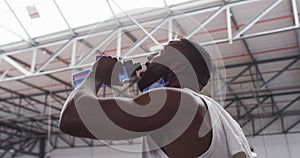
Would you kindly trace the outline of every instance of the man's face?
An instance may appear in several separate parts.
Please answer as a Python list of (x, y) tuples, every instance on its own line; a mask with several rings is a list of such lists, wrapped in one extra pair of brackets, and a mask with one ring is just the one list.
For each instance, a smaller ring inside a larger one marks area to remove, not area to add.
[(147, 57), (149, 61), (145, 64), (146, 66), (144, 69), (139, 72), (138, 72), (141, 79), (138, 83), (138, 86), (140, 90), (142, 90), (158, 80), (162, 77), (163, 77), (167, 76), (170, 71), (164, 66), (163, 66), (166, 61), (166, 55), (164, 52), (164, 50), (161, 50)]
[(147, 65), (147, 67), (144, 72), (140, 75), (141, 79), (138, 83), (139, 90), (143, 90), (146, 86), (147, 87), (161, 78), (163, 78), (165, 82), (170, 82), (169, 87), (197, 87), (195, 88), (199, 87), (197, 73), (192, 65), (186, 55), (192, 51), (191, 46), (184, 41), (170, 41), (160, 52), (150, 57), (149, 56), (150, 61)]

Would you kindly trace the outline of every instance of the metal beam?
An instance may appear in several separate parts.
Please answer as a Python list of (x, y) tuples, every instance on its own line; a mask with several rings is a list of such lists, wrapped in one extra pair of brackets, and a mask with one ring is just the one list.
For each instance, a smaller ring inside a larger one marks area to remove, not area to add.
[[(258, 134), (255, 130), (255, 126), (256, 126), (254, 121), (257, 120), (261, 125), (261, 121), (266, 121), (262, 119), (270, 119), (274, 118), (274, 114), (272, 112), (270, 113), (264, 113), (254, 114), (246, 118), (240, 120), (248, 119), (242, 125), (241, 123), (241, 127), (243, 127), (248, 123), (251, 121), (252, 123), (252, 127), (253, 131), (251, 135), (254, 136), (254, 135), (269, 134), (275, 134), (273, 133), (281, 134), (292, 133), (296, 131), (289, 131), (293, 128), (300, 122), (300, 120), (298, 120), (286, 129), (284, 131), (284, 129), (279, 132), (273, 132), (261, 133), (264, 131), (262, 131), (259, 133)], [(290, 110), (292, 111), (285, 111), (281, 113), (279, 118), (283, 121), (285, 121), (282, 119), (289, 117), (299, 116), (300, 112), (299, 110), (293, 111), (295, 110)], [(247, 130), (249, 130), (249, 126), (248, 125)], [(236, 118), (235, 116), (232, 117)], [(275, 116), (277, 116), (276, 114)], [(299, 132), (298, 130), (297, 132)], [(282, 127), (283, 129), (283, 126)]]
[[(253, 38), (263, 36), (279, 33), (300, 29), (300, 26), (289, 26), (291, 27), (287, 27), (276, 29), (265, 31), (249, 34), (244, 34), (243, 36), (236, 38), (231, 39), (235, 41), (237, 40)], [(216, 40), (200, 43), (202, 46), (207, 46), (211, 45), (224, 43), (229, 42), (229, 40), (228, 38), (225, 38), (221, 39), (214, 39)]]
[(121, 57), (122, 45), (122, 30), (119, 30), (117, 34), (117, 40), (116, 53), (116, 57), (119, 58)]
[[(178, 38), (177, 35), (178, 37), (178, 33), (180, 33), (184, 35), (187, 34), (186, 32), (180, 24), (174, 17), (174, 19), (172, 18), (168, 18), (168, 40), (172, 40), (173, 39), (173, 28), (172, 23), (174, 23), (174, 24), (178, 29), (175, 31), (174, 32), (176, 32), (174, 39)], [(166, 11), (167, 9), (168, 15), (169, 16), (171, 16), (175, 14), (177, 14), (173, 12), (175, 11), (172, 11), (172, 9), (170, 9), (170, 8), (167, 4), (166, 0), (164, 0)]]
[[(84, 39), (79, 39), (81, 40), (76, 40), (85, 46), (86, 47), (90, 49), (93, 49), (95, 47), (93, 45), (88, 42), (88, 41)], [(94, 52), (102, 52), (102, 51), (98, 49)], [(75, 66), (75, 63), (72, 65)], [(75, 48), (74, 50), (76, 50)], [(76, 57), (74, 59), (77, 57), (74, 55)]]
[[(243, 105), (242, 106), (246, 111), (247, 109), (247, 108), (244, 104), (240, 98), (237, 94), (233, 94), (234, 99), (239, 105)], [(225, 81), (223, 79), (220, 75), (221, 74), (217, 74), (221, 80), (222, 81), (223, 81), (225, 85), (230, 92), (234, 92), (233, 88)], [(238, 112), (239, 114), (239, 108), (237, 108)], [(213, 95), (217, 95), (217, 93), (216, 93)]]
[[(206, 8), (198, 9), (188, 12), (186, 12), (178, 14), (179, 13), (170, 14), (170, 19), (180, 18), (197, 14), (201, 14), (206, 12), (213, 11), (219, 8), (221, 5), (219, 6), (215, 6)], [(109, 31), (106, 30), (102, 32), (96, 32), (92, 33), (88, 32), (88, 35), (84, 34), (76, 37), (76, 39), (83, 39), (89, 37), (93, 37), (102, 34), (107, 34)], [(257, 1), (246, 1), (240, 0), (242, 1), (239, 1), (228, 3), (228, 5), (233, 7), (234, 6), (245, 5), (249, 3), (253, 3)], [(40, 44), (34, 47), (35, 48), (47, 47), (50, 46), (66, 42), (66, 38), (62, 40), (51, 43), (44, 44)], [(151, 23), (156, 23), (160, 21), (162, 21), (160, 20), (166, 17), (164, 17), (160, 19), (157, 19), (141, 23), (142, 24), (148, 25)], [(21, 51), (19, 50), (16, 50), (8, 52), (4, 52), (2, 53), (9, 54), (18, 53)], [(135, 25), (130, 25), (122, 27), (123, 31), (124, 30), (137, 26)], [(26, 51), (33, 49), (34, 48), (25, 48)], [(92, 24), (91, 26), (88, 26), (88, 28), (94, 28)], [(195, 7), (195, 5), (190, 5), (190, 7)], [(95, 24), (98, 25), (98, 24), (99, 23)]]
[[(240, 119), (238, 119), (238, 121), (245, 120), (247, 120), (239, 125), (242, 127), (243, 127), (248, 123), (251, 121), (253, 123), (254, 120), (258, 120), (261, 123), (260, 121), (263, 121), (260, 119), (271, 119), (275, 117), (273, 116), (277, 117), (275, 116), (277, 115), (272, 112), (268, 113), (266, 113), (252, 114), (244, 118)], [(299, 110), (294, 111), (292, 110), (290, 111), (285, 111), (281, 113), (279, 118), (283, 118), (283, 119), (290, 116), (299, 116), (300, 112)], [(233, 118), (237, 119), (239, 117), (234, 115), (233, 114)], [(253, 134), (257, 133), (254, 130)], [(284, 131), (281, 132), (284, 133)]]
[(298, 13), (297, 4), (296, 0), (290, 0), (292, 5), (292, 9), (294, 20), (295, 26), (299, 26), (299, 20)]
[[(297, 4), (296, 0), (290, 0), (291, 2), (291, 6), (294, 19), (294, 25), (297, 26), (295, 27), (300, 26), (299, 21), (299, 15), (298, 17), (299, 12), (298, 14)], [(300, 46), (300, 30), (299, 29), (295, 30), (295, 32), (297, 41), (297, 45)], [(298, 48), (298, 52), (300, 53), (300, 48)]]
[(232, 44), (233, 40), (232, 39), (232, 29), (231, 20), (232, 12), (231, 14), (231, 9), (228, 5), (226, 8), (226, 17), (227, 31), (227, 37), (229, 41), (229, 44)]
[[(9, 101), (0, 99), (0, 101), (2, 101), (9, 104), (19, 108), (21, 108), (34, 113), (41, 113), (39, 111), (32, 109), (22, 105), (20, 105), (16, 103)], [(15, 114), (18, 115), (20, 114)]]
[(35, 130), (27, 128), (14, 125), (1, 121), (0, 122), (0, 126), (2, 126), (13, 129), (18, 131), (22, 131), (27, 132), (33, 134), (38, 137), (39, 136), (43, 136), (45, 133)]
[(228, 103), (228, 104), (224, 106), (224, 109), (226, 109), (236, 101), (232, 100)]
[(106, 2), (110, 10), (113, 15), (114, 19), (115, 20), (117, 25), (121, 26), (121, 24), (116, 15), (109, 1), (110, 0), (106, 0)]
[(245, 117), (250, 114), (251, 114), (251, 112), (257, 108), (264, 102), (268, 99), (270, 99), (268, 98), (272, 96), (268, 96), (264, 98), (258, 102), (255, 106), (248, 110), (242, 115), (237, 118), (240, 119), (241, 119)]
[(264, 82), (264, 84), (260, 86), (260, 89), (267, 87), (267, 85), (279, 76), (289, 68), (296, 63), (299, 59), (300, 58), (297, 58), (295, 59), (279, 71), (269, 79), (268, 80)]
[(189, 39), (194, 36), (197, 32), (203, 28), (216, 17), (222, 12), (226, 9), (226, 6), (221, 6), (217, 11), (210, 15), (207, 19), (202, 22), (201, 22), (200, 26), (199, 26), (192, 31), (192, 32), (187, 35), (186, 36), (187, 39)]
[[(150, 36), (147, 35), (145, 35), (142, 37), (134, 43), (135, 44), (130, 47), (130, 48), (125, 51), (123, 57), (127, 57), (132, 51), (138, 47)], [(167, 22), (167, 18), (166, 18), (161, 21), (153, 28), (151, 30), (149, 33), (151, 35), (155, 32), (166, 22)], [(159, 46), (159, 43), (158, 44)]]
[(114, 36), (118, 29), (118, 28), (113, 30), (97, 44), (96, 45), (96, 46), (84, 55), (85, 56), (80, 59), (79, 60), (75, 65), (77, 66), (81, 64), (86, 60), (97, 50), (101, 47), (107, 42)]
[[(25, 98), (27, 98), (35, 102), (49, 107), (49, 106), (50, 105), (45, 102), (39, 101), (41, 100), (36, 99), (31, 96), (28, 96), (14, 91), (10, 89), (4, 87), (0, 87), (0, 89), (2, 89), (8, 92), (18, 95), (18, 97)], [(51, 107), (54, 109), (60, 111), (61, 109), (55, 107)], [(7, 100), (3, 100), (1, 101), (5, 101)]]
[(300, 120), (297, 121), (290, 126), (288, 128), (283, 131), (283, 133), (288, 133), (289, 131), (300, 123)]
[[(300, 92), (300, 90), (294, 90), (296, 91), (291, 91), (276, 93), (272, 93), (273, 96), (282, 96), (286, 95), (299, 94)], [(253, 99), (253, 97), (251, 93), (250, 95), (248, 95), (240, 96), (240, 99)], [(260, 98), (271, 97), (271, 94), (259, 94), (260, 95), (256, 96)], [(225, 100), (226, 101), (230, 101), (235, 99), (233, 97), (232, 99), (229, 95)]]
[(134, 18), (125, 11), (113, 0), (110, 0), (127, 16), (138, 28), (139, 28), (151, 39), (154, 43), (158, 45), (159, 44), (160, 44), (145, 28)]
[(58, 51), (52, 54), (52, 56), (43, 63), (41, 65), (38, 69), (36, 69), (34, 73), (38, 73), (42, 71), (46, 66), (60, 55), (71, 43), (72, 45), (73, 39), (70, 39), (70, 40), (61, 47), (60, 47)]
[(173, 31), (173, 26), (172, 21), (170, 18), (168, 21), (168, 39), (169, 41), (173, 39), (173, 32), (172, 29)]
[[(49, 73), (46, 73), (45, 75), (50, 78), (60, 83), (62, 83), (69, 87), (73, 87), (72, 86), (71, 84), (64, 81), (54, 76)], [(26, 67), (31, 67), (31, 65), (23, 61), (12, 56), (8, 55), (7, 57), (8, 57), (17, 62), (25, 66)], [(14, 80), (19, 80), (23, 78), (26, 77), (33, 76), (33, 74), (30, 75), (29, 73), (29, 75), (21, 77), (21, 78), (19, 76), (13, 77), (12, 76), (8, 79), (4, 79), (0, 80), (0, 82), (7, 80), (13, 81)]]
[[(138, 40), (134, 35), (127, 30), (125, 30), (123, 31), (126, 36), (133, 42), (136, 43)], [(142, 51), (149, 52), (149, 49), (141, 45), (138, 46), (142, 49), (144, 50)], [(118, 50), (120, 57), (123, 56), (121, 54), (121, 50), (122, 48), (120, 44)]]
[[(267, 63), (276, 62), (287, 60), (296, 59), (296, 58), (300, 58), (300, 53), (299, 55), (295, 55), (287, 56), (276, 58), (261, 60), (256, 61), (256, 64), (263, 64)], [(241, 63), (235, 64), (226, 65), (225, 68), (226, 69), (235, 68), (243, 66), (245, 66), (253, 64), (253, 62), (245, 62)]]
[[(242, 37), (233, 40), (247, 39), (245, 38), (248, 38), (255, 37), (271, 33), (276, 33), (284, 31), (294, 30), (300, 27), (291, 26), (287, 26), (289, 27), (277, 29), (269, 31), (265, 31), (258, 33), (256, 33), (245, 35)], [(172, 19), (176, 20), (176, 18), (180, 18), (189, 15), (193, 15), (198, 14), (209, 11), (214, 10), (218, 8), (220, 8), (220, 6), (217, 7), (207, 8), (203, 10), (195, 10), (191, 12), (189, 12), (185, 14), (171, 14), (167, 19), (167, 20)], [(78, 65), (74, 66), (71, 66), (61, 69), (50, 70), (46, 72), (36, 74), (33, 76), (41, 75), (70, 70), (75, 68), (83, 67), (83, 65), (80, 66)], [(32, 76), (33, 75), (27, 76), (23, 75), (25, 76), (17, 76), (12, 78), (1, 80), (0, 82), (10, 81), (24, 78)], [(228, 43), (229, 39), (227, 37), (225, 40), (221, 39), (212, 41), (205, 44), (212, 44), (225, 42), (227, 41)], [(251, 2), (244, 3), (240, 1), (239, 2), (226, 4), (227, 7), (231, 7), (237, 5), (243, 5)], [(123, 26), (119, 28), (123, 30), (126, 29), (136, 27), (135, 25), (126, 25), (128, 26)], [(60, 42), (55, 42), (55, 43), (43, 45), (37, 45), (34, 49), (41, 48), (41, 46), (48, 46), (57, 44)], [(83, 35), (85, 36), (79, 36), (74, 39), (74, 40), (78, 41), (77, 40), (81, 39), (87, 35)], [(153, 23), (158, 21), (159, 20), (155, 20), (151, 21), (147, 21), (146, 23)], [(97, 35), (95, 34), (97, 33), (93, 33), (88, 37), (92, 36)], [(5, 52), (3, 53), (8, 54), (13, 53), (11, 52)], [(97, 34), (100, 34), (104, 32), (98, 32)], [(84, 66), (90, 66), (91, 64), (87, 65)], [(108, 30), (104, 31), (107, 32), (107, 31)], [(64, 42), (66, 42), (65, 39)], [(16, 52), (14, 52), (14, 53), (18, 53)], [(20, 52), (22, 51), (17, 51)]]
[[(191, 16), (198, 14), (200, 14), (216, 10), (216, 9), (221, 8), (219, 7), (224, 5), (222, 4), (214, 6), (198, 9), (198, 8), (188, 12), (183, 12), (179, 13), (177, 12), (169, 15), (169, 18), (172, 19), (180, 18), (184, 17)], [(234, 7), (242, 5), (246, 5), (250, 3), (260, 2), (259, 1), (259, 0), (246, 1), (244, 0), (238, 0), (240, 1), (236, 1), (227, 3), (225, 4), (230, 7)], [(66, 38), (62, 40), (50, 43), (44, 44), (39, 44), (34, 47), (29, 48), (25, 48), (24, 51), (26, 50), (26, 51), (30, 50), (34, 48), (46, 47), (57, 44), (66, 42)], [(104, 34), (105, 34), (109, 31), (105, 30), (104, 31), (91, 33), (88, 30), (88, 35), (86, 34), (81, 35), (75, 38), (77, 39), (81, 39), (89, 37), (93, 37), (97, 35)], [(152, 19), (152, 20), (141, 23), (147, 25), (151, 23), (155, 23), (159, 21), (165, 17), (161, 17), (157, 19)], [(17, 53), (23, 50), (12, 50), (14, 51), (4, 52), (1, 54), (6, 54)], [(122, 26), (123, 31), (125, 29), (131, 28), (136, 26), (131, 24), (123, 27)], [(195, 8), (195, 4), (192, 4), (192, 1), (191, 4), (187, 3), (186, 5), (189, 7), (191, 7)], [(86, 27), (88, 28), (92, 28), (95, 26), (93, 25), (98, 25), (98, 22), (97, 24), (93, 24), (89, 26)], [(16, 49), (19, 49), (19, 47), (16, 47)], [(108, 23), (110, 22), (112, 21), (108, 21)], [(141, 18), (142, 19), (145, 17)]]
[(274, 1), (273, 1), (271, 5), (266, 8), (262, 13), (259, 13), (257, 17), (256, 17), (241, 29), (234, 37), (235, 38), (239, 38), (242, 34), (248, 30), (263, 17), (268, 13), (274, 8), (281, 3), (282, 0), (276, 0)]
[(0, 29), (1, 28), (14, 35), (18, 37), (25, 42), (30, 42), (24, 38), (24, 37), (17, 33), (6, 27), (2, 25), (0, 25)]
[(35, 138), (31, 138), (21, 139), (20, 137), (20, 140), (9, 144), (5, 146), (1, 147), (4, 148), (6, 152), (7, 151), (6, 153), (1, 155), (3, 158), (5, 155), (6, 154), (12, 150), (13, 152), (11, 157), (14, 157), (18, 155), (16, 154), (24, 154), (34, 156), (38, 156), (38, 153), (32, 152), (33, 151), (29, 151), (27, 150), (26, 152), (27, 147), (31, 147), (26, 145), (28, 145), (28, 143), (33, 143), (34, 146), (35, 144), (35, 143), (30, 141), (35, 140)]
[(60, 14), (68, 28), (68, 29), (71, 34), (71, 35), (76, 36), (77, 36), (77, 35), (72, 28), (65, 17), (59, 6), (56, 1), (57, 0), (53, 0), (53, 2), (55, 5)]
[[(45, 51), (48, 55), (52, 56), (54, 53), (48, 49), (46, 48), (39, 48), (40, 50)], [(69, 65), (69, 62), (63, 59), (59, 56), (56, 57), (57, 60), (62, 62), (66, 64), (64, 65)], [(67, 42), (73, 39), (71, 37)]]
[(43, 137), (41, 139), (40, 137), (39, 144), (39, 156), (37, 157), (41, 158), (44, 158), (45, 157), (46, 149), (46, 139), (47, 138)]
[[(250, 65), (254, 65), (258, 74), (259, 74), (259, 76), (263, 81), (264, 82), (265, 82), (262, 75), (257, 63), (257, 61), (253, 55), (248, 43), (246, 40), (247, 39), (242, 39), (243, 44), (244, 44), (248, 54), (249, 54), (250, 57), (252, 61), (252, 64)], [(235, 18), (233, 14), (233, 12), (231, 16), (232, 22), (235, 23), (233, 24), (237, 26), (237, 23)], [(238, 28), (237, 29), (238, 31), (242, 31)]]
[(252, 64), (247, 65), (242, 71), (241, 71), (230, 80), (231, 81), (226, 82), (225, 86), (222, 87), (219, 91), (223, 90), (227, 85), (231, 84), (240, 77), (247, 71), (252, 67)]
[[(70, 89), (65, 89), (55, 90), (51, 91), (52, 96), (54, 94), (65, 93), (70, 92), (74, 89), (72, 88), (68, 88)], [(24, 96), (23, 98), (31, 97), (42, 96), (46, 95), (48, 93), (41, 92), (43, 93), (34, 93), (29, 95), (31, 96)], [(18, 99), (21, 97), (19, 96), (10, 96), (12, 97), (1, 98), (1, 100), (6, 101)]]
[(28, 38), (28, 40), (25, 40), (28, 42), (32, 44), (33, 45), (35, 45), (35, 43), (32, 39), (32, 38), (29, 33), (24, 26), (18, 17), (15, 12), (12, 8), (10, 4), (9, 4), (7, 0), (4, 0), (4, 1), (11, 12), (14, 16), (14, 17), (17, 21), (18, 23), (21, 27), (23, 31), (24, 31)]
[[(249, 54), (250, 58), (251, 58), (252, 64), (249, 64), (249, 69), (247, 69), (248, 70), (250, 71), (250, 75), (251, 73), (251, 67), (252, 65), (255, 66), (256, 74), (258, 74), (257, 76), (257, 80), (260, 77), (264, 83), (265, 83), (265, 82), (258, 66), (257, 61), (253, 55), (251, 50), (246, 39), (242, 39), (242, 43), (244, 44), (248, 54)], [(231, 19), (234, 25), (238, 26), (238, 24), (234, 15), (232, 11), (231, 15)], [(258, 97), (256, 97), (258, 95), (255, 95), (256, 100), (257, 100), (257, 104), (259, 105), (261, 103)], [(237, 28), (237, 32), (238, 30), (239, 32), (243, 31), (243, 27), (242, 29)], [(237, 108), (238, 112), (240, 112), (239, 107)], [(256, 86), (259, 86), (257, 85), (255, 86), (255, 84), (254, 84), (254, 88), (256, 88)], [(247, 110), (247, 108), (245, 108), (247, 112), (245, 113), (249, 112)], [(260, 80), (255, 81), (258, 83), (259, 81)], [(250, 112), (254, 110), (255, 109), (251, 109), (251, 111)], [(241, 114), (237, 113), (239, 114), (238, 116)], [(272, 99), (272, 94), (271, 97)], [(258, 105), (257, 107), (259, 107)], [(246, 71), (246, 68), (245, 70)], [(252, 75), (251, 76), (252, 78)]]
[(279, 119), (284, 111), (291, 106), (297, 101), (300, 99), (300, 96), (296, 98), (290, 102), (281, 109), (276, 114), (277, 116), (275, 117), (260, 129), (254, 134), (257, 135), (265, 129), (271, 125), (277, 120)]
[(0, 57), (1, 58), (3, 59), (10, 64), (15, 68), (25, 75), (27, 75), (25, 76), (29, 75), (29, 71), (28, 71), (21, 66), (12, 59), (10, 57), (6, 56), (1, 56), (3, 57)]

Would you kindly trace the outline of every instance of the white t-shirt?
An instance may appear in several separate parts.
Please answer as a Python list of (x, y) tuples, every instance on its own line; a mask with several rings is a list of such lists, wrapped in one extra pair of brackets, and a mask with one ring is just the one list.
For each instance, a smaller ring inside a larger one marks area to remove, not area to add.
[[(242, 151), (246, 153), (247, 157), (251, 157), (250, 148), (243, 133), (238, 125), (235, 120), (233, 120), (229, 114), (221, 107), (216, 107), (216, 105), (208, 104), (206, 103), (211, 103), (212, 99), (208, 97), (200, 95), (188, 89), (186, 90), (193, 93), (199, 100), (203, 100), (207, 106), (210, 117), (213, 124), (212, 129), (212, 140), (209, 149), (198, 158), (230, 158), (238, 152)], [(167, 154), (162, 150), (160, 148), (150, 151), (151, 146), (155, 146), (155, 142), (151, 138), (150, 136), (145, 136), (143, 139), (143, 149), (142, 158), (168, 158)], [(226, 123), (231, 122), (233, 123)]]

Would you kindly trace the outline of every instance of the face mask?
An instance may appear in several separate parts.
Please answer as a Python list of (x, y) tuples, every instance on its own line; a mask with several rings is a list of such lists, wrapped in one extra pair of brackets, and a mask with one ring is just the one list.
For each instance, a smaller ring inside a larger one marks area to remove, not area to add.
[(163, 78), (160, 78), (160, 79), (153, 83), (149, 86), (143, 89), (143, 92), (146, 92), (152, 89), (161, 87), (165, 87), (169, 85), (169, 82), (165, 82)]

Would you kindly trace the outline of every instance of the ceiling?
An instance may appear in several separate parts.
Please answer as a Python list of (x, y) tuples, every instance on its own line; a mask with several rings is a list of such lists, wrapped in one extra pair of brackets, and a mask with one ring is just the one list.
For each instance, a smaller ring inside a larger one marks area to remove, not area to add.
[[(121, 0), (97, 2), (91, 1), (79, 1), (73, 2), (53, 0), (18, 3), (12, 0), (0, 1), (0, 35), (5, 38), (0, 39), (0, 137), (1, 141), (0, 148), (7, 152), (3, 155), (14, 154), (26, 154), (38, 156), (42, 150), (34, 151), (34, 147), (30, 150), (29, 145), (34, 146), (46, 140), (50, 143), (50, 149), (81, 146), (104, 145), (90, 140), (70, 137), (61, 133), (57, 127), (59, 114), (64, 102), (72, 89), (71, 77), (73, 73), (89, 68), (95, 60), (97, 54), (102, 54), (116, 56), (137, 61), (145, 61), (145, 57), (170, 39), (183, 37), (188, 38), (204, 46), (211, 55), (221, 73), (213, 75), (220, 77), (216, 82), (212, 79), (206, 89), (202, 93), (214, 96), (217, 100), (221, 98), (224, 107), (240, 123), (247, 136), (289, 133), (295, 133), (300, 131), (300, 81), (300, 59), (299, 45), (300, 41), (299, 22), (300, 0), (267, 0), (261, 1), (253, 0), (179, 1), (165, 0), (145, 1), (141, 4), (129, 5), (123, 4)], [(127, 97), (136, 95), (136, 86), (124, 86), (120, 88), (113, 87), (104, 89), (98, 94), (107, 96), (118, 95)], [(210, 87), (218, 83), (221, 90), (214, 90)], [(27, 11), (28, 5), (31, 12), (35, 18), (31, 19)], [(14, 149), (15, 153), (10, 153), (8, 149)]]

